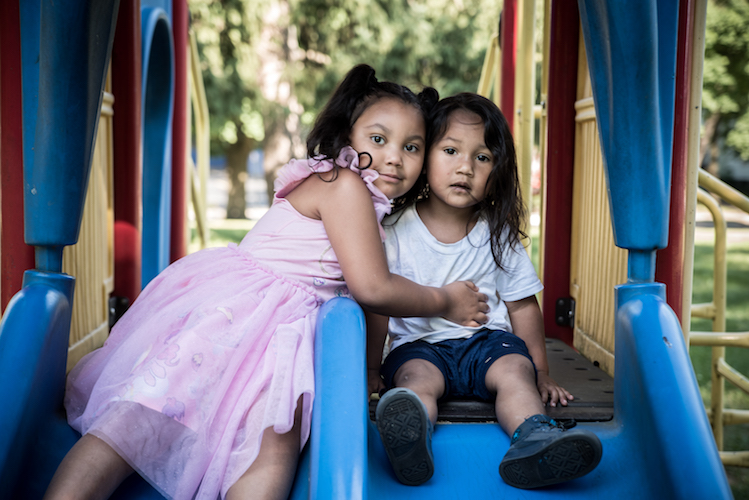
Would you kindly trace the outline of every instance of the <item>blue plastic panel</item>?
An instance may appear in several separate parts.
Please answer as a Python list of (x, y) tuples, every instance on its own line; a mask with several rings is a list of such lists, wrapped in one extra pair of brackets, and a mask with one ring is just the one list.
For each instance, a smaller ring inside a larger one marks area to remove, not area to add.
[(315, 343), (315, 388), (316, 396), (313, 408), (312, 433), (329, 438), (311, 441), (310, 498), (324, 499), (341, 498), (351, 499), (366, 498), (365, 482), (368, 472), (366, 431), (368, 419), (368, 412), (366, 376), (366, 333), (364, 316), (361, 309), (353, 300), (345, 298), (335, 298), (324, 304), (319, 313)]
[(622, 285), (616, 288), (616, 323), (615, 406), (617, 417), (624, 423), (631, 438), (637, 440), (642, 454), (641, 465), (654, 476), (653, 484), (654, 498), (697, 498), (726, 499), (733, 497), (715, 444), (678, 319), (665, 301), (665, 284)]
[(622, 248), (650, 251), (667, 246), (673, 127), (678, 9), (678, 1), (670, 0), (626, 2), (618, 1), (579, 0), (582, 27), (591, 78), (600, 138), (608, 184), (615, 241)]
[(24, 288), (9, 301), (0, 326), (0, 399), (3, 403), (3, 410), (0, 414), (0, 469), (0, 491), (10, 492), (18, 480), (18, 475), (30, 467), (26, 461), (34, 448), (30, 444), (35, 436), (47, 423), (50, 416), (60, 411), (62, 404), (74, 285), (75, 279), (64, 274), (27, 271), (24, 276)]
[(42, 2), (21, 2), (22, 55), (24, 72), (24, 199), (25, 239), (28, 244), (53, 248), (54, 256), (40, 259), (54, 271), (60, 271), (63, 246), (77, 243), (101, 104), (103, 86), (113, 39), (118, 1), (103, 1), (91, 2), (46, 0)]
[(166, 13), (171, 25), (173, 17), (172, 12), (173, 5), (172, 4), (172, 0), (141, 0), (140, 3), (141, 8), (145, 8), (149, 7), (154, 8), (158, 8), (162, 9)]
[(146, 7), (141, 10), (142, 34), (142, 76), (143, 80), (142, 99), (143, 143), (143, 192), (142, 253), (141, 283), (143, 287), (169, 265), (170, 245), (172, 129), (174, 90), (174, 53), (170, 22), (165, 11), (160, 8)]

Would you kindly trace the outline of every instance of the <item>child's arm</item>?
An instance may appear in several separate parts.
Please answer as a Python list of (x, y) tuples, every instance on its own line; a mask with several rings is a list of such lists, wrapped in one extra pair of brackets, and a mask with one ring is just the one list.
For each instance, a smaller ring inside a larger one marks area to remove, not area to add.
[(521, 300), (506, 303), (514, 333), (525, 342), (537, 370), (538, 377), (537, 386), (543, 403), (549, 402), (550, 406), (555, 407), (558, 401), (565, 407), (569, 400), (575, 399), (572, 395), (549, 376), (549, 370), (546, 352), (545, 338), (542, 314), (535, 295)]
[(379, 393), (385, 388), (384, 383), (380, 375), (380, 369), (382, 362), (382, 355), (388, 331), (388, 317), (369, 312), (365, 312), (367, 328), (367, 362), (368, 396), (374, 393)]
[(479, 326), (487, 321), (487, 297), (472, 283), (466, 281), (453, 283), (440, 288), (422, 286), (400, 276), (390, 273), (381, 240), (373, 204), (369, 192), (359, 176), (347, 169), (340, 169), (336, 180), (328, 183), (316, 176), (312, 176), (305, 181), (315, 198), (317, 214), (323, 223), (351, 293), (364, 309), (380, 314), (399, 317), (414, 316), (441, 316), (457, 323), (469, 326)]

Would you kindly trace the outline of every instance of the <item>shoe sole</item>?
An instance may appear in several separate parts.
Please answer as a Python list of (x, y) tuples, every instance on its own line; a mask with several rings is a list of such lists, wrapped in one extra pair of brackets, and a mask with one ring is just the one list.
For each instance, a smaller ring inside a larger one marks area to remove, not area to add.
[(433, 458), (427, 444), (428, 418), (424, 411), (420, 401), (415, 395), (406, 393), (396, 394), (384, 401), (385, 405), (378, 405), (376, 413), (376, 422), (378, 430), (389, 460), (398, 480), (405, 485), (414, 486), (422, 484), (431, 478), (434, 471)]
[(516, 488), (529, 489), (552, 485), (581, 477), (592, 471), (600, 462), (602, 451), (600, 442), (584, 435), (570, 435), (561, 437), (532, 455), (502, 461), (499, 468), (500, 475), (506, 483)]

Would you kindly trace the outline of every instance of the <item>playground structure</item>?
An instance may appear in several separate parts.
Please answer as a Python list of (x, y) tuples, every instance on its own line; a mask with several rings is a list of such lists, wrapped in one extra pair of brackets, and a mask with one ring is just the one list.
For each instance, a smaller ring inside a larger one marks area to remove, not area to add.
[[(544, 309), (547, 334), (571, 342), (615, 377), (613, 419), (578, 423), (597, 432), (605, 447), (601, 465), (585, 478), (548, 490), (522, 493), (529, 497), (599, 498), (603, 496), (659, 498), (731, 498), (731, 494), (694, 377), (680, 320), (684, 321), (683, 279), (685, 201), (680, 204), (674, 198), (689, 198), (686, 150), (695, 142), (675, 122), (688, 120), (692, 104), (686, 62), (702, 56), (686, 49), (700, 8), (695, 2), (658, 1), (628, 5), (580, 0), (580, 4), (554, 0), (547, 10), (553, 43), (549, 43), (548, 130), (546, 177), (543, 242)], [(71, 342), (70, 330), (77, 276), (67, 269), (63, 248), (78, 242), (87, 185), (95, 180), (92, 161), (94, 138), (111, 128), (115, 151), (111, 185), (116, 187), (109, 223), (114, 240), (113, 256), (99, 267), (112, 267), (101, 294), (76, 290), (76, 300), (89, 302), (98, 294), (107, 313), (110, 295), (134, 299), (141, 287), (171, 261), (183, 255), (185, 201), (173, 202), (186, 193), (187, 35), (186, 2), (69, 2), (22, 2), (2, 5), (3, 151), (3, 305), (7, 292), (6, 281), (25, 269), (23, 286), (6, 305), (0, 336), (0, 389), (8, 410), (0, 419), (8, 431), (0, 440), (0, 489), (21, 498), (40, 498), (54, 469), (78, 436), (65, 422), (61, 402), (66, 367), (83, 355), (69, 350), (70, 344), (90, 350), (105, 339), (108, 327), (95, 327), (93, 335)], [(351, 300), (336, 299), (325, 305), (320, 315), (316, 351), (316, 397), (312, 435), (298, 472), (292, 498), (482, 498), (513, 495), (496, 472), (509, 441), (496, 424), (455, 423), (438, 425), (434, 443), (437, 475), (417, 490), (397, 484), (389, 469), (366, 403), (365, 336), (361, 311)], [(608, 229), (599, 227), (572, 239), (573, 192), (587, 188), (572, 185), (570, 163), (575, 156), (574, 132), (591, 134), (574, 108), (579, 82), (577, 73), (579, 29), (583, 35), (590, 76), (590, 104), (598, 128), (618, 258), (624, 257), (625, 283), (615, 287), (616, 302), (588, 316), (611, 310), (609, 348), (596, 350), (579, 326), (586, 312), (579, 310), (574, 332), (568, 321), (557, 321), (555, 298), (569, 296), (582, 241)], [(521, 41), (518, 54), (527, 49), (525, 23), (533, 19), (533, 2), (504, 2), (503, 45), (501, 88), (494, 88), (504, 109), (520, 109), (517, 131), (521, 163), (529, 161), (533, 105), (525, 89), (510, 97), (514, 76), (505, 66), (517, 33)], [(136, 475), (120, 487), (115, 498), (161, 498)], [(8, 91), (8, 56), (16, 48), (24, 82)], [(4, 125), (13, 94), (22, 119), (22, 133)], [(16, 231), (14, 268), (7, 265), (6, 231)], [(24, 178), (13, 201), (7, 199), (6, 180), (19, 177), (22, 164)], [(8, 153), (6, 136), (23, 137), (23, 152)], [(112, 91), (103, 93), (111, 53)], [(24, 221), (16, 215), (23, 191)], [(24, 231), (27, 246), (18, 243), (18, 231)]]

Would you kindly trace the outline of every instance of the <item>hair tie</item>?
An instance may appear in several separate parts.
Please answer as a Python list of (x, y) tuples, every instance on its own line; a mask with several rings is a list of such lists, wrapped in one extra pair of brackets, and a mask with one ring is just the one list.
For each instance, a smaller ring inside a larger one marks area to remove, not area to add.
[[(358, 169), (363, 170), (370, 168), (372, 164), (372, 156), (367, 152), (360, 152), (362, 153), (358, 153), (359, 163)], [(365, 154), (369, 159), (369, 163), (365, 166), (362, 166), (362, 158)]]

